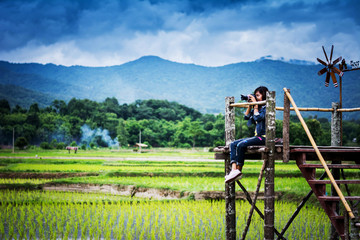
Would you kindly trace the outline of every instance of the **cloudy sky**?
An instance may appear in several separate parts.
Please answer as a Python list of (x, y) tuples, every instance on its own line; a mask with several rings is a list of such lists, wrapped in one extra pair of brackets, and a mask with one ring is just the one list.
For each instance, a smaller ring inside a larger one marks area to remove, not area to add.
[(106, 66), (122, 64), (146, 55), (155, 55), (172, 61), (210, 66), (220, 66), (232, 63), (252, 61), (268, 55), (278, 58), (314, 61), (318, 57), (324, 59), (321, 47), (323, 45), (330, 52), (331, 44), (335, 45), (334, 56), (342, 56), (347, 60), (360, 60), (360, 0), (354, 0), (196, 0), (21, 0), (0, 0), (0, 59), (12, 62), (27, 62), (52, 63), (61, 65)]

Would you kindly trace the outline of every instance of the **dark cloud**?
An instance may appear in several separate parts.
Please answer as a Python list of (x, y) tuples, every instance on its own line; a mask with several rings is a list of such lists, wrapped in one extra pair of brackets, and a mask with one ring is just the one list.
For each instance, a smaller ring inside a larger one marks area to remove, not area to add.
[[(80, 59), (99, 58), (98, 54), (103, 56), (112, 54), (115, 60), (119, 56), (128, 56), (128, 60), (148, 54), (160, 55), (165, 58), (181, 61), (185, 59), (189, 62), (209, 57), (209, 53), (215, 54), (214, 49), (222, 49), (221, 43), (229, 44), (223, 50), (224, 57), (215, 57), (225, 63), (236, 59), (236, 55), (250, 61), (251, 56), (285, 54), (295, 54), (294, 58), (301, 57), (310, 52), (310, 48), (317, 45), (327, 45), (335, 43), (342, 46), (355, 45), (354, 51), (360, 48), (356, 40), (360, 34), (360, 1), (310, 0), (288, 1), (282, 0), (114, 0), (3, 0), (0, 3), (0, 58), (11, 56), (21, 58), (32, 59), (25, 56), (39, 54), (41, 61), (48, 58), (47, 51), (55, 51), (61, 65), (66, 58), (69, 63), (74, 53), (85, 54), (75, 63), (82, 64)], [(281, 44), (290, 48), (283, 51), (277, 49)], [(304, 50), (297, 49), (292, 51), (298, 46)], [(65, 55), (72, 51), (72, 55)], [(251, 50), (257, 54), (249, 53)], [(125, 57), (120, 58), (125, 61)]]

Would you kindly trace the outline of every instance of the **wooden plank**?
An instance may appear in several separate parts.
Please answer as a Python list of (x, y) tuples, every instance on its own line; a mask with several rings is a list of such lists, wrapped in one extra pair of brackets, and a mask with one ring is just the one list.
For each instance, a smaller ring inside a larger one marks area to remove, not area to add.
[[(360, 180), (336, 180), (336, 183), (339, 184), (360, 184)], [(311, 184), (331, 184), (331, 181), (329, 180), (308, 180), (308, 183)]]
[[(344, 146), (318, 146), (319, 149), (353, 149), (355, 150), (360, 149), (360, 147), (356, 147)], [(302, 148), (306, 149), (308, 148), (312, 148), (312, 146), (306, 145), (291, 145), (290, 148), (294, 148), (298, 149), (297, 148), (301, 149)]]
[(228, 158), (229, 158), (229, 154), (227, 153), (215, 153), (214, 155), (214, 159), (217, 160), (224, 160)]
[[(324, 201), (333, 201), (331, 202), (337, 201), (341, 201), (341, 198), (337, 196), (318, 196), (318, 199)], [(344, 196), (345, 199), (349, 201), (358, 201), (360, 200), (360, 196)]]
[[(319, 151), (322, 152), (337, 153), (341, 152), (342, 153), (360, 153), (360, 149), (356, 149), (338, 148), (319, 148)], [(317, 152), (312, 148), (291, 148), (290, 152), (297, 152), (308, 153), (312, 153)]]
[[(329, 164), (328, 167), (330, 169), (334, 168), (341, 169), (360, 169), (360, 164), (356, 165), (352, 164)], [(299, 168), (324, 168), (322, 164), (302, 164), (304, 165), (299, 165)]]

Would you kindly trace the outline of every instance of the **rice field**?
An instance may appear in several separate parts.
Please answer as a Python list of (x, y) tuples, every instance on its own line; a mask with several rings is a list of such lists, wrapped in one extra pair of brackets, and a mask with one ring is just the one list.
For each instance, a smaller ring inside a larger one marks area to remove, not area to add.
[[(0, 209), (0, 239), (7, 239), (225, 239), (225, 201), (152, 201), (131, 199), (125, 199), (118, 196), (102, 194), (29, 191), (1, 190), (0, 195), (1, 202)], [(285, 236), (289, 239), (327, 239), (330, 225), (326, 215), (316, 207), (308, 206), (294, 222)], [(282, 214), (276, 216), (276, 228), (281, 229), (296, 207), (294, 203), (276, 202), (276, 210)], [(237, 201), (236, 205), (237, 221), (237, 238), (240, 238), (245, 225), (250, 205), (243, 201)], [(255, 213), (246, 239), (261, 239), (263, 235), (263, 221)], [(263, 209), (263, 204), (259, 202), (258, 207)]]
[[(132, 196), (122, 196), (113, 194), (40, 190), (46, 185), (75, 185), (79, 186), (98, 185), (132, 186), (136, 188), (156, 189), (183, 192), (224, 191), (224, 161), (215, 161), (211, 153), (200, 152), (185, 151), (181, 153), (174, 151), (140, 154), (127, 151), (117, 155), (110, 151), (81, 153), (75, 157), (65, 157), (65, 153), (41, 152), (41, 156), (34, 157), (34, 152), (22, 153), (23, 158), (0, 151), (0, 239), (208, 239), (225, 239), (225, 201), (217, 199), (210, 201), (185, 197), (178, 200), (154, 200)], [(293, 161), (285, 164), (277, 160), (275, 168), (275, 192), (281, 197), (275, 204), (276, 227), (280, 232), (303, 197), (311, 190)], [(292, 224), (284, 236), (288, 239), (329, 239), (330, 221), (318, 204), (316, 198), (312, 196), (306, 206)], [(242, 183), (249, 192), (255, 191), (258, 175), (263, 161), (246, 161), (243, 171)], [(241, 238), (242, 232), (245, 226), (250, 206), (246, 201), (236, 201), (237, 238)], [(263, 235), (263, 220), (255, 213), (246, 239), (261, 239)], [(359, 178), (359, 172), (351, 170), (347, 172), (348, 179)], [(257, 206), (263, 210), (263, 202), (258, 199)], [(264, 180), (259, 191), (264, 192)]]

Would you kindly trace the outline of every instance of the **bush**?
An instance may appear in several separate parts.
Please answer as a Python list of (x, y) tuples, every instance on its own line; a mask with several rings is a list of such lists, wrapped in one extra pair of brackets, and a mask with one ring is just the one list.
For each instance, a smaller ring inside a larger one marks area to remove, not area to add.
[(82, 144), (81, 147), (82, 150), (86, 150), (86, 144)]
[(220, 146), (225, 146), (225, 142), (222, 140), (216, 140), (215, 142), (214, 140), (214, 145), (215, 147)]
[(40, 144), (40, 148), (45, 149), (51, 149), (51, 147), (49, 143), (47, 142), (43, 142)]
[(57, 147), (58, 142), (57, 141), (56, 139), (53, 139), (50, 144), (50, 147), (56, 149)]
[(15, 146), (19, 148), (20, 149), (24, 149), (28, 144), (28, 142), (26, 138), (24, 137), (20, 137), (18, 138), (17, 138), (15, 142)]
[(92, 149), (96, 148), (97, 145), (93, 142), (90, 143), (90, 148)]
[(61, 142), (57, 144), (56, 149), (62, 150), (65, 149), (66, 145), (64, 142)]
[(74, 142), (71, 142), (70, 146), (76, 147), (77, 145), (76, 141), (72, 141)]
[(188, 143), (183, 143), (185, 144), (181, 144), (181, 148), (185, 148), (189, 149), (193, 147)]

